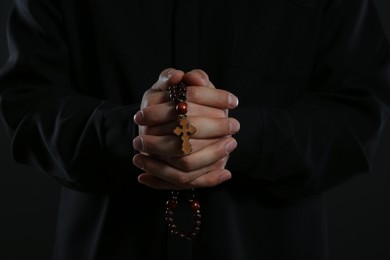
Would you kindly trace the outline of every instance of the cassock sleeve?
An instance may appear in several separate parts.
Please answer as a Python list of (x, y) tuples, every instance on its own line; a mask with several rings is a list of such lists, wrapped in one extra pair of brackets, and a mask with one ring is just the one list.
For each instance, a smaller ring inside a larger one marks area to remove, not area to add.
[(232, 116), (238, 118), (241, 123), (241, 131), (236, 135), (239, 145), (237, 150), (231, 154), (228, 166), (233, 173), (233, 178), (246, 179), (251, 184), (258, 183), (260, 188), (266, 187), (279, 196), (286, 198), (306, 196), (324, 191), (356, 175), (371, 171), (376, 148), (388, 116), (388, 109), (390, 102), (390, 69), (389, 46), (373, 3), (366, 0), (333, 0), (326, 8), (322, 22), (321, 36), (308, 90), (297, 100), (285, 107), (265, 107), (249, 108), (241, 107), (231, 112)]
[(0, 73), (0, 108), (1, 116), (12, 139), (12, 157), (17, 162), (35, 166), (70, 188), (85, 191), (110, 192), (134, 185), (137, 181), (137, 169), (132, 166), (132, 140), (137, 130), (133, 123), (132, 116), (138, 109), (139, 105), (119, 106), (106, 101), (82, 95), (76, 92), (70, 75), (68, 51), (61, 23), (62, 19), (60, 10), (56, 5), (61, 1), (28, 1), (16, 0), (10, 19), (8, 34), (10, 55), (7, 63)]

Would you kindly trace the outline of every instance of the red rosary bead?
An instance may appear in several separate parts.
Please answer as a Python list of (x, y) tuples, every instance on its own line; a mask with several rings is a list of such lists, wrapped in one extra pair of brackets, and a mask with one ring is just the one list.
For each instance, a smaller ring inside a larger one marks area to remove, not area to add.
[(200, 209), (200, 205), (198, 201), (194, 200), (192, 201), (190, 206), (193, 211), (196, 212)]
[(176, 106), (176, 111), (179, 113), (177, 114), (183, 115), (187, 114), (188, 108), (188, 106), (186, 102), (180, 101), (182, 102), (179, 102)]
[(168, 200), (166, 204), (167, 204), (167, 208), (170, 210), (172, 210), (176, 208), (178, 203), (178, 201), (176, 200), (171, 199), (169, 200)]
[(168, 227), (170, 233), (180, 238), (190, 240), (194, 239), (199, 233), (201, 224), (201, 220), (200, 205), (198, 201), (194, 199), (195, 195), (192, 191), (188, 200), (188, 206), (192, 211), (193, 218), (192, 219), (192, 229), (187, 232), (179, 230), (176, 224), (175, 225), (174, 211), (178, 206), (178, 201), (179, 191), (171, 191), (171, 198), (167, 200), (166, 205), (166, 217), (165, 219), (167, 223)]

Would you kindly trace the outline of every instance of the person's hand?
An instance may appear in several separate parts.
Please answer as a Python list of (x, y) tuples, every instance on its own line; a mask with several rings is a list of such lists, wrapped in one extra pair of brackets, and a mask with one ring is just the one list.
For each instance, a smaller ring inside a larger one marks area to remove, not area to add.
[[(225, 167), (229, 153), (235, 149), (237, 145), (236, 140), (230, 136), (239, 131), (239, 124), (237, 120), (227, 117), (227, 110), (234, 108), (238, 105), (238, 99), (232, 94), (226, 91), (216, 89), (209, 80), (207, 74), (200, 70), (195, 70), (185, 74), (181, 70), (167, 69), (162, 72), (158, 80), (144, 95), (141, 105), (141, 110), (135, 115), (134, 120), (139, 126), (139, 136), (134, 139), (134, 148), (141, 152), (133, 158), (133, 164), (147, 172), (139, 176), (139, 181), (148, 186), (159, 189), (185, 189), (197, 187), (207, 187), (214, 186), (230, 178), (231, 174)], [(177, 114), (174, 103), (169, 98), (167, 92), (169, 86), (180, 82), (184, 81), (187, 85), (187, 92), (188, 116), (190, 123), (197, 127), (197, 132), (191, 136), (192, 153), (185, 156), (181, 150), (181, 139), (173, 134), (173, 130), (177, 125)]]

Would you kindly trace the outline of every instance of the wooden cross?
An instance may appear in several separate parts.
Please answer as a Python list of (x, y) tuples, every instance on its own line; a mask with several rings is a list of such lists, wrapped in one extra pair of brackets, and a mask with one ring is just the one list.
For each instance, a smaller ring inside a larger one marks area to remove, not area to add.
[(180, 126), (179, 126), (174, 129), (174, 133), (179, 136), (181, 136), (182, 141), (182, 151), (187, 155), (191, 153), (192, 149), (190, 142), (189, 144), (190, 135), (192, 135), (196, 132), (196, 128), (194, 126), (190, 125), (186, 117), (187, 116), (182, 116), (180, 120)]

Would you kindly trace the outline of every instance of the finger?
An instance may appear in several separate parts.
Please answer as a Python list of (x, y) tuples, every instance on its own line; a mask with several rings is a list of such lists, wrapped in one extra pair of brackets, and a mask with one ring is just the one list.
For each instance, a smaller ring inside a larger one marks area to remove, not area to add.
[(183, 80), (186, 84), (188, 86), (203, 86), (213, 88), (215, 89), (215, 87), (211, 81), (210, 81), (208, 76), (207, 73), (202, 70), (198, 69), (195, 69), (191, 71), (184, 74)]
[(232, 137), (228, 136), (215, 143), (214, 143), (209, 146), (207, 146), (201, 150), (192, 153), (186, 156), (176, 158), (172, 157), (166, 157), (165, 161), (176, 168), (188, 172), (193, 171), (209, 166), (225, 157), (235, 150), (237, 146), (236, 140)]
[[(180, 137), (171, 135), (165, 136), (141, 135), (134, 138), (133, 143), (133, 148), (138, 151), (144, 153), (153, 155), (157, 157), (163, 158), (168, 157), (180, 157), (184, 156), (182, 149), (182, 141)], [(191, 145), (193, 154), (194, 153), (214, 144), (222, 139), (218, 138), (212, 138), (210, 139), (192, 139), (189, 141)]]
[(160, 136), (144, 135), (142, 136), (137, 136), (133, 141), (133, 148), (139, 152), (149, 154), (160, 156), (164, 155), (169, 156), (173, 156), (178, 157), (184, 155), (181, 151), (181, 144), (180, 139), (174, 136)]
[(228, 170), (224, 169), (217, 169), (219, 170), (212, 171), (197, 178), (191, 182), (185, 185), (180, 185), (174, 184), (164, 180), (160, 179), (155, 176), (151, 174), (145, 173), (141, 174), (138, 178), (138, 181), (142, 184), (155, 189), (172, 190), (179, 190), (196, 188), (200, 188), (213, 187), (220, 184), (225, 181), (231, 179), (231, 174)]
[[(173, 102), (167, 102), (163, 103), (145, 107), (134, 115), (134, 121), (137, 125), (150, 126), (154, 126), (158, 125), (165, 124), (172, 121), (177, 121), (178, 117), (175, 106)], [(205, 116), (212, 118), (226, 118), (227, 116), (226, 111), (217, 108), (209, 107), (192, 103), (187, 103), (188, 107), (188, 111), (187, 115), (190, 117)]]
[(203, 139), (216, 138), (230, 135), (235, 134), (239, 131), (240, 127), (240, 123), (236, 119), (232, 118), (219, 118), (197, 117), (191, 117), (191, 124), (195, 126), (197, 130), (191, 137), (193, 139)]
[(213, 187), (222, 183), (232, 178), (232, 175), (230, 171), (226, 169), (219, 169), (212, 171), (200, 176), (189, 183), (189, 184), (192, 188)]
[[(203, 149), (197, 150), (196, 144), (196, 140), (190, 140), (194, 142), (193, 149), (195, 151), (188, 155), (184, 156), (181, 150), (181, 145), (178, 141), (180, 140), (167, 136), (162, 137), (150, 136), (148, 140), (144, 137), (139, 136), (133, 140), (133, 148), (142, 153), (153, 155), (163, 161), (182, 171), (188, 172), (193, 171), (207, 167), (224, 158), (237, 148), (237, 141), (233, 138), (229, 136), (217, 141), (213, 140), (210, 140), (211, 144), (203, 147)], [(149, 145), (152, 143), (158, 143), (163, 140), (163, 145)], [(160, 169), (153, 169), (149, 168), (146, 172), (152, 172)], [(143, 161), (146, 161), (152, 158), (148, 158)], [(159, 140), (154, 140), (158, 138), (162, 138)]]
[(184, 187), (189, 187), (188, 185), (197, 178), (212, 171), (223, 169), (226, 164), (227, 159), (221, 160), (212, 165), (193, 171), (185, 172), (173, 167), (167, 163), (150, 156), (142, 154), (138, 154), (133, 157), (133, 164), (137, 167), (154, 176), (158, 178), (166, 181), (170, 183)]
[(188, 185), (191, 181), (208, 172), (209, 170), (205, 168), (190, 172), (184, 172), (180, 170), (173, 167), (165, 162), (157, 159), (157, 158), (142, 154), (138, 154), (133, 157), (133, 164), (147, 173), (151, 174), (161, 179), (177, 185), (183, 186)]
[(135, 114), (133, 119), (136, 124), (142, 126), (152, 126), (159, 125), (174, 121), (178, 118), (173, 102), (166, 102), (162, 103), (149, 106), (145, 107), (139, 111)]
[[(239, 131), (240, 127), (240, 123), (236, 119), (232, 118), (216, 118), (196, 117), (192, 117), (188, 119), (191, 125), (193, 125), (197, 130), (192, 136), (191, 134), (191, 139), (203, 139), (216, 138), (225, 136), (235, 134)], [(168, 135), (172, 135), (175, 128), (179, 126), (177, 120), (168, 123), (154, 126), (146, 127), (139, 127), (139, 135), (152, 135), (159, 136)]]
[(225, 90), (199, 86), (195, 87), (190, 85), (187, 89), (187, 101), (193, 103), (206, 106), (211, 107), (222, 109), (233, 109), (237, 107), (239, 102), (238, 98), (233, 94)]

